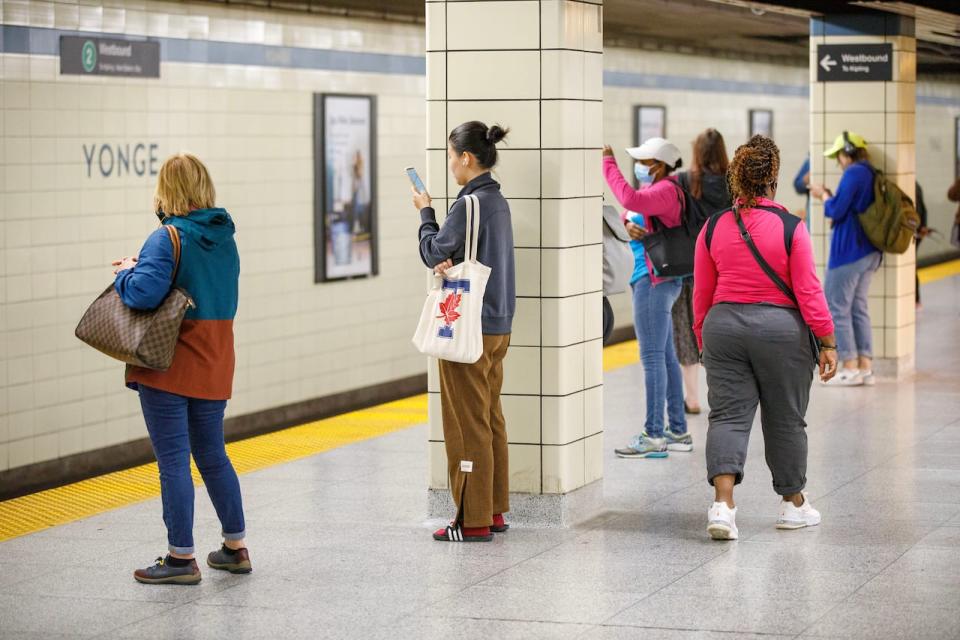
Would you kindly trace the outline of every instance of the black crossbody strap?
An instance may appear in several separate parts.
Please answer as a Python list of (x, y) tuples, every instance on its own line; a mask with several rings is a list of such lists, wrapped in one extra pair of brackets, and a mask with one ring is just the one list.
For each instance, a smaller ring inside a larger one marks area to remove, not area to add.
[(793, 291), (780, 277), (766, 261), (762, 256), (752, 239), (744, 224), (738, 207), (734, 207), (733, 212), (740, 231), (740, 236), (747, 245), (756, 261), (770, 279), (794, 304), (799, 309), (799, 303)]

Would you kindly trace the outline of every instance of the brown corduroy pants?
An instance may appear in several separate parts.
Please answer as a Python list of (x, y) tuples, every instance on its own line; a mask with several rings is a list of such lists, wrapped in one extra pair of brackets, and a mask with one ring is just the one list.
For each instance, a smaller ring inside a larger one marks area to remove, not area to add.
[(458, 510), (457, 519), (467, 528), (491, 526), (493, 514), (509, 512), (509, 479), (507, 434), (500, 398), (503, 376), (503, 363), (510, 341), (510, 335), (483, 335), (484, 353), (476, 363), (466, 364), (440, 360), (439, 364), (443, 428), (451, 493)]

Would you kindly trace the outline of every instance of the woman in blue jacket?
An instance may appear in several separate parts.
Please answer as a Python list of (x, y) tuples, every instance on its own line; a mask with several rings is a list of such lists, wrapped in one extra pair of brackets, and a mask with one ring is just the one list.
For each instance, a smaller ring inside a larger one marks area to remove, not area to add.
[[(193, 540), (194, 486), (189, 464), (192, 455), (222, 525), (223, 545), (206, 557), (208, 567), (233, 573), (250, 573), (251, 565), (245, 542), (245, 524), (239, 480), (224, 447), (223, 420), (227, 401), (231, 397), (235, 364), (233, 324), (238, 302), (239, 257), (234, 237), (235, 227), (229, 212), (215, 205), (216, 192), (208, 171), (200, 160), (189, 154), (176, 154), (164, 162), (159, 172), (154, 204), (162, 226), (149, 235), (138, 256), (115, 260), (115, 289), (127, 307), (143, 310), (156, 309), (174, 285), (189, 292), (196, 303), (183, 318), (171, 366), (165, 372), (128, 365), (126, 373), (127, 386), (137, 391), (150, 439), (158, 462), (164, 522), (167, 528), (168, 554), (153, 565), (133, 572), (137, 582), (152, 584), (197, 584), (201, 579)], [(172, 235), (166, 227), (171, 227), (181, 249), (178, 265)]]
[(842, 362), (842, 370), (827, 385), (832, 386), (853, 386), (874, 384), (872, 369), (872, 333), (868, 305), (868, 294), (872, 276), (879, 266), (882, 254), (868, 239), (859, 221), (859, 215), (874, 202), (874, 171), (869, 161), (866, 141), (856, 133), (844, 131), (824, 154), (827, 158), (836, 158), (844, 172), (835, 194), (821, 184), (810, 184), (810, 195), (823, 201), (825, 214), (832, 222), (832, 234), (829, 259), (824, 288), (829, 308), (835, 323), (839, 358)]

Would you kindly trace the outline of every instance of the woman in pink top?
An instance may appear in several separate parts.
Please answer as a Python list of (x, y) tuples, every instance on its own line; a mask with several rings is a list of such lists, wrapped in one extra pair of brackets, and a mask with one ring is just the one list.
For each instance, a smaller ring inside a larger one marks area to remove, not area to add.
[[(702, 350), (707, 376), (710, 411), (706, 453), (709, 482), (715, 487), (716, 498), (708, 513), (708, 532), (714, 539), (737, 539), (733, 487), (742, 481), (750, 430), (759, 404), (767, 464), (773, 476), (773, 488), (782, 498), (776, 528), (793, 529), (820, 524), (820, 515), (805, 498), (807, 443), (804, 421), (815, 362), (808, 330), (819, 338), (819, 365), (821, 380), (835, 375), (837, 359), (833, 322), (815, 269), (811, 242), (804, 225), (774, 200), (779, 164), (779, 150), (768, 137), (755, 136), (737, 150), (728, 172), (735, 207), (712, 217), (697, 239), (694, 280), (694, 331)], [(787, 295), (763, 269), (748, 244), (747, 238), (792, 295)]]
[[(690, 452), (693, 448), (692, 439), (688, 432), (684, 408), (682, 376), (674, 347), (671, 309), (682, 289), (681, 280), (660, 280), (655, 274), (649, 259), (639, 247), (634, 246), (638, 261), (632, 282), (635, 329), (645, 376), (646, 417), (644, 430), (633, 438), (627, 447), (615, 450), (616, 455), (623, 458), (666, 458), (669, 450)], [(618, 168), (611, 147), (605, 146), (603, 154), (603, 169), (606, 180), (615, 197), (629, 211), (640, 215), (647, 224), (656, 219), (664, 227), (676, 227), (681, 221), (681, 193), (674, 180), (668, 176), (681, 165), (680, 153), (676, 146), (662, 138), (651, 138), (638, 147), (626, 149), (635, 162), (635, 174), (641, 186), (638, 191), (629, 185)], [(623, 218), (635, 246), (646, 232), (639, 217), (628, 218), (625, 211)], [(669, 419), (669, 427), (665, 429), (664, 412), (665, 403)]]

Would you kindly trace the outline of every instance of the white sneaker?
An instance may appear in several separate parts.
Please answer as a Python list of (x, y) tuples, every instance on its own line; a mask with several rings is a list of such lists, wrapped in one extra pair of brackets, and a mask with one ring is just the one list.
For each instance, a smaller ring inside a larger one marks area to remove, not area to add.
[(708, 523), (707, 532), (714, 540), (734, 540), (738, 539), (738, 532), (735, 521), (736, 512), (736, 508), (731, 509), (725, 502), (714, 502), (708, 512)]
[(841, 369), (833, 378), (825, 382), (821, 382), (822, 385), (832, 387), (862, 386), (864, 381), (860, 371), (857, 369)]
[(876, 384), (876, 380), (872, 370), (860, 370), (860, 376), (862, 380), (862, 384), (865, 386), (873, 386)]
[(779, 514), (776, 528), (781, 529), (796, 529), (818, 525), (821, 521), (821, 515), (812, 505), (804, 492), (804, 502), (800, 507), (796, 507), (791, 501), (787, 501), (781, 500)]

